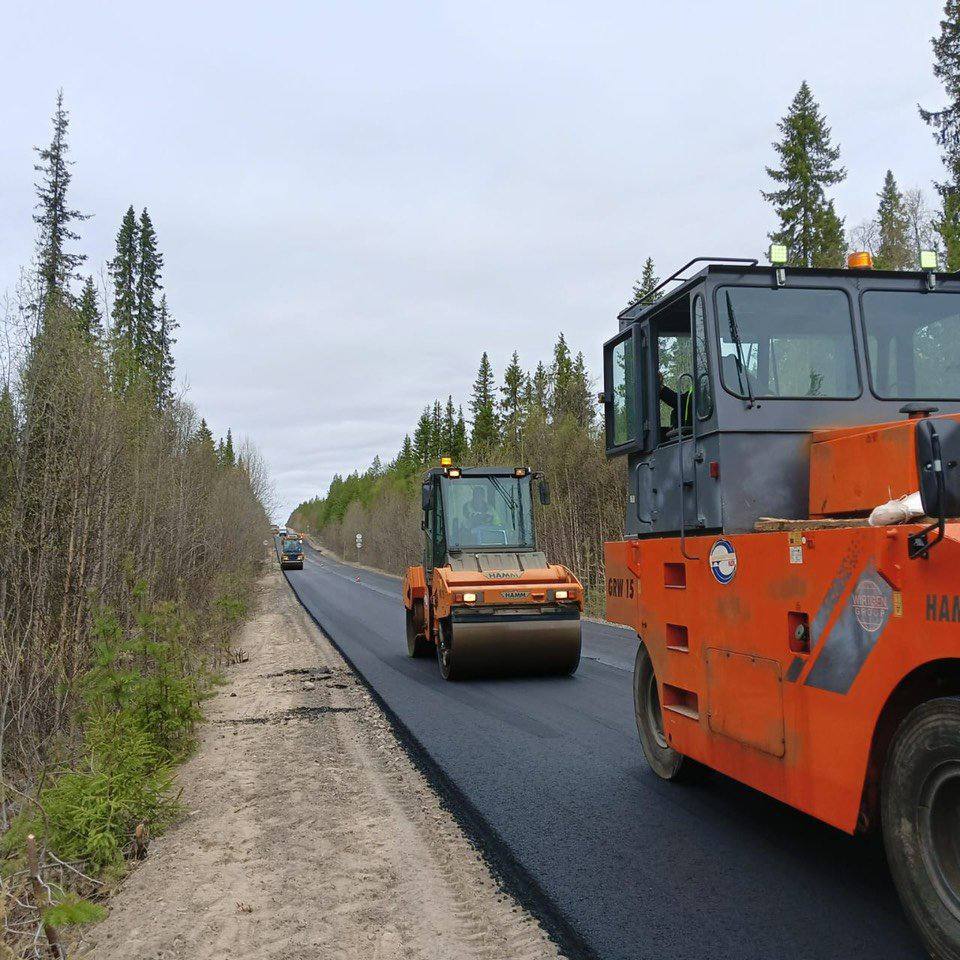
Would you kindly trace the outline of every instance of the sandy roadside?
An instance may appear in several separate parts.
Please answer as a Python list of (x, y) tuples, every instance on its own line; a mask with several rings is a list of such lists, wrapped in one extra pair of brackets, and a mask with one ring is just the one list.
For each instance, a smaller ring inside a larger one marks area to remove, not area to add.
[(478, 855), (400, 747), (380, 709), (302, 609), (275, 567), (259, 584), (259, 609), (238, 641), (250, 660), (229, 669), (229, 682), (210, 703), (198, 751), (180, 773), (188, 815), (180, 825), (153, 841), (148, 858), (124, 883), (111, 904), (110, 916), (91, 931), (79, 955), (92, 960), (347, 960), (471, 960), (536, 960), (560, 956), (539, 925), (498, 886)]

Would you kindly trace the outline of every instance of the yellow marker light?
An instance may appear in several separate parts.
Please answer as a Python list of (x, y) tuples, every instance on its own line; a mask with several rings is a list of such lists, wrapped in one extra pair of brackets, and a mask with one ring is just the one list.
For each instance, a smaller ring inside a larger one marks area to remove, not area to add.
[(786, 245), (780, 244), (771, 244), (768, 255), (771, 264), (775, 266), (781, 266), (786, 265), (788, 257), (788, 249)]
[(514, 469), (514, 476), (520, 478), (524, 478), (527, 474), (527, 468), (523, 467), (519, 467)]
[(440, 463), (441, 467), (448, 467), (452, 466), (452, 457), (445, 456), (440, 458)]
[(475, 602), (477, 598), (477, 594), (472, 592), (468, 592), (463, 594), (463, 598), (464, 602), (469, 603)]
[(555, 590), (555, 598), (559, 600), (564, 600), (568, 598), (568, 590)]
[(873, 269), (873, 259), (872, 254), (866, 251), (854, 251), (848, 257), (847, 265), (849, 269)]
[(920, 259), (920, 266), (921, 270), (929, 270), (934, 271), (938, 270), (938, 257), (936, 251), (926, 250), (922, 250), (919, 255)]
[(447, 476), (451, 478), (457, 478), (461, 477), (461, 472), (460, 468), (451, 468), (453, 467), (447, 469)]

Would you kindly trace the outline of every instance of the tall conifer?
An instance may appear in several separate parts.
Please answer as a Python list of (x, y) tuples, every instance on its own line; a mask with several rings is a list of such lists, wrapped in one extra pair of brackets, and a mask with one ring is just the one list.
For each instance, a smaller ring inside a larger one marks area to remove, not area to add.
[(499, 441), (499, 431), (495, 403), (495, 386), (494, 377), (488, 354), (484, 351), (473, 388), (470, 405), (473, 421), (471, 436), (471, 446), (476, 450), (487, 450)]
[(633, 285), (631, 304), (635, 304), (645, 297), (647, 303), (652, 303), (659, 299), (662, 294), (658, 293), (649, 296), (661, 280), (656, 274), (654, 263), (650, 256), (645, 261), (641, 278)]
[(842, 266), (845, 249), (842, 220), (826, 195), (826, 189), (839, 183), (846, 177), (846, 171), (839, 165), (840, 149), (832, 144), (830, 130), (805, 80), (792, 102), (787, 114), (778, 124), (782, 139), (773, 144), (779, 159), (779, 167), (767, 167), (767, 173), (778, 186), (775, 190), (761, 193), (773, 206), (779, 220), (779, 229), (769, 234), (771, 241), (787, 246), (790, 265), (813, 267)]
[(52, 300), (68, 296), (70, 282), (78, 276), (77, 271), (86, 258), (84, 254), (70, 251), (69, 243), (80, 239), (73, 225), (90, 217), (70, 207), (67, 196), (72, 176), (70, 169), (72, 162), (67, 159), (69, 116), (63, 104), (63, 91), (59, 90), (57, 96), (51, 143), (47, 148), (35, 147), (39, 160), (34, 169), (41, 175), (37, 185), (37, 212), (33, 218), (38, 227), (37, 260), (39, 279), (39, 306), (41, 313)]
[(934, 138), (941, 148), (946, 177), (937, 186), (942, 205), (936, 226), (946, 248), (947, 269), (953, 271), (960, 269), (960, 0), (946, 0), (939, 35), (932, 40), (934, 55), (933, 73), (944, 85), (947, 103), (943, 109), (934, 111), (919, 108), (920, 116), (933, 130)]
[(895, 270), (908, 270), (914, 265), (916, 258), (911, 237), (911, 224), (903, 196), (899, 190), (892, 171), (888, 170), (880, 193), (877, 217), (877, 229), (878, 243), (874, 263), (876, 269)]

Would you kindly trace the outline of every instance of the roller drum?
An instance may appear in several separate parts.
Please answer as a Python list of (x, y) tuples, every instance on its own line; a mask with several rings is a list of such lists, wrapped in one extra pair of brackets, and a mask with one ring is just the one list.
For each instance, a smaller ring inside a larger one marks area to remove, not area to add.
[(581, 627), (579, 614), (558, 616), (542, 615), (479, 618), (454, 615), (444, 626), (440, 652), (441, 669), (446, 679), (528, 675), (570, 675), (578, 668), (581, 650)]

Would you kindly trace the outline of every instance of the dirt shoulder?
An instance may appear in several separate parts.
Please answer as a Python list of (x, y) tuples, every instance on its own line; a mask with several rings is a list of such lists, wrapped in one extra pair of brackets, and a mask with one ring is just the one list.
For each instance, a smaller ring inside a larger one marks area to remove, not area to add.
[(559, 952), (537, 923), (499, 887), (474, 849), (401, 748), (380, 709), (303, 610), (275, 568), (260, 581), (259, 613), (245, 627), (240, 643), (250, 660), (231, 668), (229, 682), (210, 703), (198, 751), (180, 774), (188, 814), (180, 825), (152, 842), (147, 860), (128, 877), (112, 902), (110, 916), (91, 931), (79, 956), (100, 960), (337, 960), (442, 960), (559, 958)]

